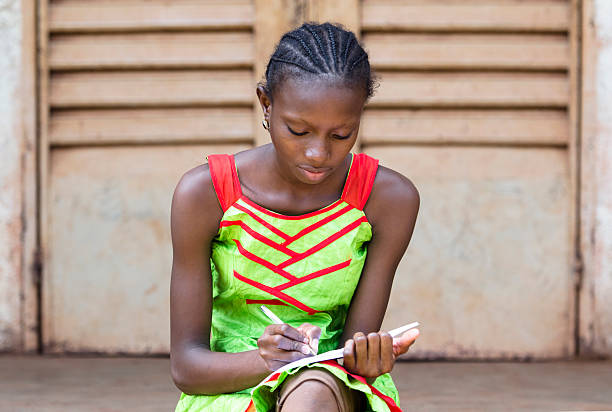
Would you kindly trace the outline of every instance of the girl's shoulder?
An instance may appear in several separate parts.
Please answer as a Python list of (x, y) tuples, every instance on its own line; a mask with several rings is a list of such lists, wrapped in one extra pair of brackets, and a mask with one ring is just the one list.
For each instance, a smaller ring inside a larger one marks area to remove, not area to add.
[[(175, 190), (175, 197), (178, 192), (181, 197), (199, 204), (217, 202), (217, 197), (214, 185), (210, 162), (207, 155), (206, 162), (192, 168), (185, 172), (180, 179)], [(226, 157), (233, 157), (237, 165), (248, 164), (253, 160), (253, 152), (258, 148), (251, 148), (235, 153), (220, 153), (214, 154)]]
[[(185, 220), (187, 224), (196, 227), (205, 225), (216, 216), (220, 222), (223, 213), (216, 195), (208, 163), (204, 163), (192, 168), (184, 173), (179, 180), (174, 190), (171, 208), (171, 218), (173, 226)], [(183, 219), (188, 215), (190, 219)], [(201, 212), (206, 210), (206, 214)]]
[(215, 194), (210, 171), (208, 163), (204, 163), (192, 168), (183, 174), (177, 184), (174, 194), (176, 199), (177, 196), (185, 201), (200, 203)]
[(364, 211), (370, 222), (373, 226), (382, 221), (400, 221), (404, 219), (411, 220), (415, 219), (418, 212), (420, 201), (419, 193), (416, 187), (410, 179), (398, 172), (384, 166), (379, 165), (369, 198), (365, 206)]

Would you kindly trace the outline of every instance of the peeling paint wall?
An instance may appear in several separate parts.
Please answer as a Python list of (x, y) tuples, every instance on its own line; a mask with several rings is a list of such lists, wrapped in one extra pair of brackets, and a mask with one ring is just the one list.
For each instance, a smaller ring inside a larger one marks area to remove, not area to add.
[(597, 72), (597, 113), (599, 129), (598, 138), (598, 153), (600, 157), (597, 161), (598, 169), (598, 200), (596, 206), (596, 222), (599, 239), (596, 252), (599, 257), (597, 264), (598, 270), (596, 284), (599, 303), (598, 323), (602, 334), (600, 343), (607, 354), (612, 354), (612, 2), (608, 0), (597, 0), (595, 14), (597, 33), (601, 45), (598, 53)]
[[(582, 95), (589, 98), (583, 110), (582, 167), (582, 202), (581, 207), (582, 231), (581, 236), (584, 261), (584, 279), (580, 302), (580, 334), (583, 353), (612, 355), (612, 210), (612, 74), (612, 0), (584, 0), (592, 12), (583, 19), (593, 38), (585, 43), (585, 72), (583, 76), (585, 91)], [(0, 351), (17, 350), (24, 347), (23, 334), (28, 320), (23, 311), (24, 281), (22, 277), (24, 263), (24, 235), (26, 226), (35, 224), (24, 210), (25, 196), (23, 187), (28, 187), (25, 156), (28, 151), (21, 118), (21, 105), (30, 105), (21, 88), (24, 69), (28, 68), (23, 62), (23, 31), (25, 26), (23, 12), (31, 4), (22, 0), (0, 0)], [(557, 345), (558, 352), (571, 353), (571, 349)], [(551, 334), (549, 347), (560, 340)], [(134, 351), (158, 350), (138, 347)], [(511, 255), (500, 255), (500, 259), (511, 259)], [(168, 341), (163, 329), (161, 340)], [(568, 323), (565, 318), (556, 323)], [(571, 335), (566, 329), (563, 336)], [(521, 303), (529, 301), (523, 296)], [(533, 300), (540, 300), (541, 296), (535, 296)]]
[(584, 264), (584, 278), (581, 292), (580, 323), (581, 353), (585, 355), (604, 356), (612, 356), (612, 155), (612, 2), (608, 0), (592, 0), (585, 4), (584, 26), (583, 81), (583, 116), (582, 155), (581, 246)]
[(21, 38), (21, 17), (20, 0), (0, 0), (0, 351), (15, 349), (21, 345), (21, 326), (20, 311), (22, 244), (21, 240), (22, 226), (21, 218), (22, 202), (22, 170), (21, 166), (22, 144), (20, 133), (20, 106)]

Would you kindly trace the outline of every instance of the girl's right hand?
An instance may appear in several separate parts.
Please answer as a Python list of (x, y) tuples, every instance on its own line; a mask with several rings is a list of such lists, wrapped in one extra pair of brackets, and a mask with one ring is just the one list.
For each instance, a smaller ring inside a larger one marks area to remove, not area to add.
[[(303, 329), (305, 325), (299, 326), (305, 333), (287, 324), (273, 324), (266, 327), (264, 332), (257, 342), (259, 354), (265, 362), (268, 369), (273, 371), (289, 363), (306, 357), (310, 355), (309, 336), (312, 335)], [(318, 327), (312, 326), (312, 328), (320, 329)]]

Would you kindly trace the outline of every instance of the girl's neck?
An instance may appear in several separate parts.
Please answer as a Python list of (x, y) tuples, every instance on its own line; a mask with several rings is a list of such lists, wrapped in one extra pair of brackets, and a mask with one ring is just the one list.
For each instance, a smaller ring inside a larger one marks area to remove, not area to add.
[(348, 172), (347, 159), (350, 165), (350, 156), (344, 159), (343, 163), (331, 174), (323, 181), (317, 184), (311, 184), (305, 183), (297, 179), (292, 172), (288, 170), (279, 157), (275, 149), (273, 144), (269, 144), (266, 151), (267, 164), (271, 165), (271, 181), (275, 182), (274, 189), (276, 191), (288, 193), (294, 198), (305, 199), (313, 197), (318, 197), (332, 192), (337, 193), (339, 185), (341, 193), (346, 174)]
[(249, 150), (250, 159), (245, 156), (239, 171), (239, 175), (244, 194), (253, 201), (271, 210), (278, 211), (282, 213), (299, 215), (325, 206), (340, 198), (350, 163), (350, 155), (346, 157), (344, 162), (327, 178), (319, 184), (308, 184), (290, 178), (292, 174), (284, 171), (282, 163), (278, 161), (277, 154), (272, 144)]

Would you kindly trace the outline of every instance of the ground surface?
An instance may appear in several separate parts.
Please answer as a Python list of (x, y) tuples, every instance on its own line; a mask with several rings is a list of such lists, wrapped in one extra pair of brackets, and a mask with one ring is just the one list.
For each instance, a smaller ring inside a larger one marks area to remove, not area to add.
[[(403, 409), (419, 411), (478, 410), (612, 410), (612, 361), (593, 362), (501, 363), (421, 363), (405, 362), (396, 365), (393, 375), (400, 390)], [(0, 411), (172, 411), (180, 394), (169, 379), (169, 359), (23, 357), (0, 355)]]

